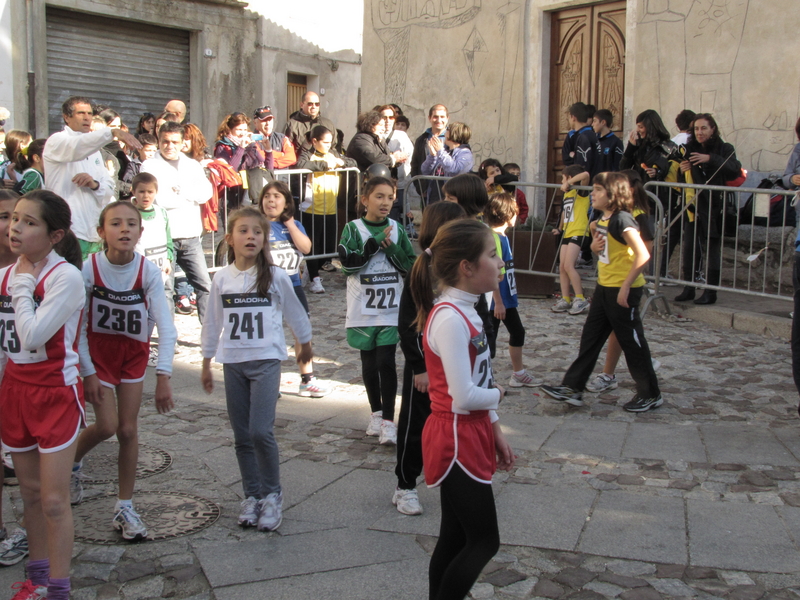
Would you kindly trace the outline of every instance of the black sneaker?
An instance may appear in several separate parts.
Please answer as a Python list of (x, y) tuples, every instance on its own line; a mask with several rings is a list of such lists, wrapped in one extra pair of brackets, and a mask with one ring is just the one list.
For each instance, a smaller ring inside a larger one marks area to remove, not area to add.
[(631, 412), (645, 412), (651, 409), (657, 408), (663, 404), (662, 396), (660, 393), (657, 397), (644, 399), (635, 395), (632, 400), (627, 403), (623, 406), (624, 410)]
[(582, 396), (582, 392), (577, 391), (567, 386), (546, 386), (544, 385), (539, 388), (553, 398), (560, 401), (563, 401), (573, 406), (579, 407), (583, 406)]

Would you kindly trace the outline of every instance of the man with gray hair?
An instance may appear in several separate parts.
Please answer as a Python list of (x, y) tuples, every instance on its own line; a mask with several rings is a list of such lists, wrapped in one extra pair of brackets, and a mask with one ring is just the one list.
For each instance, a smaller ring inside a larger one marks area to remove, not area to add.
[(116, 183), (107, 170), (100, 151), (105, 146), (115, 139), (136, 150), (142, 146), (133, 135), (116, 128), (102, 128), (92, 132), (93, 106), (91, 100), (84, 97), (72, 96), (62, 104), (62, 114), (65, 124), (65, 128), (49, 137), (43, 153), (44, 167), (47, 174), (45, 187), (65, 199), (72, 212), (72, 229), (79, 241), (84, 261), (89, 254), (102, 250), (102, 243), (97, 228), (100, 213), (105, 206), (115, 199)]

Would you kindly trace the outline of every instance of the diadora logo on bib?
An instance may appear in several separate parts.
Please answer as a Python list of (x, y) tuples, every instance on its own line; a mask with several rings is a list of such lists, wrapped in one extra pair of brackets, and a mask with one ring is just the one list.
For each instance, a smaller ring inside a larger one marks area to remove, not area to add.
[(0, 312), (7, 313), (12, 313), (14, 312), (12, 304), (10, 295), (0, 295)]
[(371, 285), (394, 284), (399, 282), (399, 274), (395, 273), (385, 273), (387, 274), (361, 275), (361, 283), (364, 284)]
[(93, 291), (93, 296), (100, 299), (116, 304), (137, 304), (143, 302), (143, 293), (139, 290), (133, 290), (125, 292), (118, 292), (99, 286), (94, 286)]
[(480, 353), (486, 350), (487, 346), (487, 339), (485, 331), (481, 331), (479, 334), (471, 338), (470, 342), (476, 349)]
[(271, 296), (262, 297), (255, 293), (248, 294), (222, 294), (223, 308), (227, 309), (254, 306), (263, 306), (268, 307), (272, 305)]

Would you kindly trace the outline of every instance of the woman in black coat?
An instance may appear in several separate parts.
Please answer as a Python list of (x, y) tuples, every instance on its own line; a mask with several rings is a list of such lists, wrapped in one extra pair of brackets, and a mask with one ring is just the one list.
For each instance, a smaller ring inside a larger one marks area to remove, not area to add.
[[(650, 181), (664, 181), (669, 173), (672, 161), (678, 162), (677, 145), (671, 141), (670, 136), (659, 114), (655, 110), (649, 109), (636, 116), (636, 129), (631, 132), (628, 144), (619, 165), (620, 170), (631, 169), (639, 174), (644, 184)], [(680, 194), (674, 192), (669, 187), (659, 187), (654, 190), (658, 196), (664, 210), (667, 223), (671, 223), (680, 212), (682, 207)], [(665, 277), (670, 257), (681, 238), (681, 221), (679, 218), (667, 232), (666, 248), (661, 261), (661, 275)]]
[(357, 133), (350, 142), (345, 153), (347, 157), (355, 160), (359, 169), (362, 173), (373, 164), (383, 164), (390, 168), (395, 166), (395, 157), (389, 151), (387, 146), (382, 137), (385, 132), (385, 126), (381, 114), (376, 111), (369, 111), (358, 116), (357, 124)]
[[(693, 210), (694, 222), (686, 221), (684, 230), (683, 279), (690, 282), (699, 265), (701, 255), (694, 250), (693, 238), (704, 249), (706, 277), (706, 282), (711, 285), (719, 285), (721, 272), (721, 254), (723, 230), (723, 216), (726, 192), (701, 190), (695, 194), (693, 205), (688, 210)], [(734, 147), (721, 139), (716, 121), (711, 114), (697, 114), (692, 125), (691, 137), (686, 145), (686, 159), (680, 163), (680, 170), (686, 179), (688, 172), (692, 183), (722, 186), (738, 177), (741, 172), (741, 164), (736, 157)], [(694, 304), (712, 304), (716, 302), (716, 290), (705, 290), (700, 298), (694, 300)], [(676, 300), (681, 301), (694, 299), (694, 287), (686, 287)]]

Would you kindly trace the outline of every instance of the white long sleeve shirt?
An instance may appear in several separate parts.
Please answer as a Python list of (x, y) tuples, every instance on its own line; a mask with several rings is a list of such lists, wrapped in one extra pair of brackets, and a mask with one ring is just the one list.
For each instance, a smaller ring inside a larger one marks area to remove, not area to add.
[[(83, 308), (82, 283), (80, 271), (52, 250), (44, 260), (46, 264), (36, 279), (30, 274), (17, 274), (15, 264), (0, 270), (0, 282), (11, 271), (8, 280), (8, 292), (11, 297), (15, 334), (19, 341), (19, 349), (23, 354), (17, 353), (13, 360), (28, 369), (30, 374), (37, 376), (37, 383), (44, 385), (74, 385), (78, 378), (78, 354), (73, 349), (75, 341), (79, 334), (81, 312)], [(46, 276), (43, 298), (37, 308), (34, 293), (38, 283)], [(0, 353), (0, 378), (5, 369), (9, 354), (4, 351)], [(48, 352), (46, 344), (57, 337), (55, 346)], [(61, 263), (53, 271), (53, 265)], [(7, 323), (5, 329), (10, 329)]]
[(261, 314), (262, 338), (265, 342), (257, 345), (256, 340), (247, 340), (248, 327), (244, 325), (246, 306), (238, 309), (233, 305), (237, 299), (250, 300), (254, 296), (257, 270), (255, 266), (245, 271), (240, 271), (232, 264), (216, 273), (212, 283), (209, 301), (203, 323), (201, 342), (203, 358), (215, 358), (218, 363), (234, 363), (270, 359), (286, 360), (288, 356), (283, 329), (283, 317), (300, 344), (310, 342), (312, 335), (311, 324), (304, 308), (295, 294), (291, 280), (284, 270), (276, 266), (272, 266), (272, 282), (269, 291), (271, 306), (254, 307), (249, 318), (251, 326), (258, 324), (254, 314)]
[[(499, 389), (478, 387), (473, 379), (469, 349), (471, 335), (467, 324), (462, 316), (455, 311), (442, 309), (437, 312), (427, 325), (427, 342), (430, 348), (441, 360), (452, 401), (452, 411), (457, 414), (467, 414), (476, 410), (488, 410), (491, 422), (498, 421), (496, 412), (500, 399)], [(435, 302), (448, 302), (458, 307), (478, 331), (483, 330), (483, 324), (475, 309), (479, 296), (448, 286)]]
[[(160, 269), (149, 261), (144, 260), (143, 285), (147, 302), (149, 321), (155, 323), (158, 329), (159, 341), (159, 349), (157, 372), (171, 374), (175, 348), (177, 340), (177, 331), (173, 321), (173, 313), (167, 303)], [(131, 290), (137, 278), (141, 257), (139, 253), (134, 253), (134, 260), (124, 265), (116, 265), (109, 262), (105, 252), (96, 253), (98, 269), (105, 287), (120, 292)], [(79, 347), (81, 376), (85, 377), (96, 373), (89, 350), (88, 340), (86, 335), (87, 323), (91, 319), (90, 304), (92, 289), (95, 284), (91, 258), (84, 263), (82, 271), (85, 294), (85, 308)]]
[(203, 231), (199, 206), (205, 203), (211, 198), (213, 191), (211, 184), (199, 162), (180, 153), (178, 161), (166, 161), (158, 151), (154, 157), (145, 161), (142, 165), (141, 172), (151, 173), (158, 179), (158, 191), (156, 203), (167, 210), (172, 238), (177, 239), (200, 237)]
[[(72, 230), (79, 239), (90, 242), (97, 242), (101, 240), (97, 230), (100, 213), (104, 207), (115, 199), (116, 182), (112, 178), (105, 165), (99, 149), (112, 141), (113, 134), (111, 129), (105, 128), (89, 133), (77, 132), (66, 126), (63, 130), (48, 137), (43, 154), (44, 168), (46, 175), (45, 188), (61, 196), (69, 205), (72, 212)], [(71, 181), (78, 173), (88, 173), (99, 185), (97, 190), (78, 186)]]

